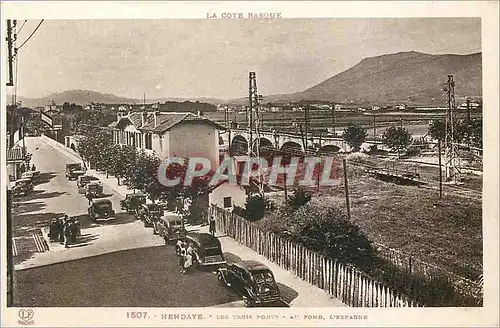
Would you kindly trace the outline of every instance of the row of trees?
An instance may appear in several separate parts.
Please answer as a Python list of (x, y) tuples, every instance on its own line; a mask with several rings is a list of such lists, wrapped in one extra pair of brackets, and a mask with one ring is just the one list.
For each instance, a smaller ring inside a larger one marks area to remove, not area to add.
[(184, 165), (176, 164), (171, 164), (166, 168), (165, 175), (168, 179), (180, 178), (180, 184), (173, 186), (166, 186), (160, 183), (158, 176), (161, 160), (156, 156), (131, 146), (114, 144), (108, 131), (97, 128), (86, 128), (82, 132), (86, 137), (79, 144), (77, 149), (83, 160), (93, 168), (106, 172), (107, 176), (111, 175), (116, 178), (119, 184), (125, 184), (128, 188), (145, 193), (153, 202), (160, 201), (166, 202), (172, 211), (176, 208), (181, 211), (189, 221), (199, 220), (192, 215), (195, 210), (192, 206), (184, 210), (183, 204), (197, 204), (196, 200), (200, 196), (207, 196), (211, 174), (201, 177), (195, 177), (189, 186), (184, 186), (184, 178), (187, 167), (187, 160)]
[[(469, 124), (464, 120), (456, 120), (453, 125), (453, 138), (455, 143), (461, 143), (466, 142), (475, 147), (482, 148), (482, 119), (472, 120)], [(412, 134), (406, 128), (402, 127), (391, 126), (384, 131), (381, 141), (393, 151), (398, 153), (398, 157), (403, 153), (408, 151), (413, 142)], [(355, 123), (350, 123), (343, 133), (343, 137), (347, 144), (357, 152), (368, 136), (367, 129), (360, 125)], [(429, 125), (429, 135), (434, 139), (444, 142), (450, 143), (452, 139), (446, 141), (446, 128), (451, 135), (452, 129), (452, 125), (447, 126), (443, 120), (433, 120)]]

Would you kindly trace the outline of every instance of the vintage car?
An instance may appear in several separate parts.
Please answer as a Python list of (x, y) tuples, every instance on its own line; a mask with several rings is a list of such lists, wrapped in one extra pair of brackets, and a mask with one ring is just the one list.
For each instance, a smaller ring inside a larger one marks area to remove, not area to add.
[(208, 233), (188, 233), (185, 238), (185, 241), (193, 245), (193, 248), (198, 256), (198, 260), (196, 265), (201, 266), (207, 266), (225, 264), (227, 263), (222, 250), (220, 242), (216, 237)]
[(88, 183), (93, 182), (99, 182), (100, 180), (96, 177), (89, 175), (82, 175), (77, 178), (77, 187), (80, 188), (84, 188)]
[(40, 173), (40, 171), (27, 171), (29, 172), (24, 172), (21, 176), (22, 179), (31, 179), (33, 183), (37, 179)]
[(13, 196), (25, 196), (34, 191), (34, 187), (31, 179), (27, 178), (23, 178), (16, 181), (15, 181), (14, 185), (12, 189)]
[(151, 203), (147, 204), (142, 204), (138, 210), (138, 213), (139, 219), (143, 221), (145, 227), (153, 227), (155, 233), (157, 230), (157, 222), (163, 214), (163, 210), (164, 210), (163, 206), (154, 203)]
[(103, 186), (99, 183), (101, 182), (89, 182), (85, 187), (85, 196), (88, 198), (94, 198), (103, 196)]
[(108, 199), (98, 199), (93, 201), (88, 209), (88, 213), (91, 220), (95, 222), (100, 219), (107, 219), (114, 218), (115, 216), (115, 212), (112, 208), (112, 204), (110, 200)]
[(142, 206), (140, 205), (145, 204), (146, 200), (146, 195), (140, 192), (136, 192), (138, 193), (133, 193), (127, 194), (124, 200), (120, 201), (120, 203), (121, 209), (126, 210), (128, 214), (135, 213), (137, 216), (137, 210)]
[(271, 270), (265, 265), (257, 261), (251, 260), (247, 260), (232, 264), (224, 268), (220, 268), (217, 272), (218, 281), (222, 284), (230, 288), (243, 297), (244, 302), (246, 306), (264, 305), (280, 301), (283, 302), (280, 291)]
[(157, 222), (156, 226), (157, 232), (164, 239), (166, 244), (173, 241), (185, 238), (187, 232), (184, 226), (183, 220), (181, 216), (175, 213), (170, 212), (166, 212)]
[(77, 180), (79, 176), (81, 176), (85, 174), (85, 168), (79, 163), (72, 163), (66, 165), (66, 173), (65, 173), (68, 180)]

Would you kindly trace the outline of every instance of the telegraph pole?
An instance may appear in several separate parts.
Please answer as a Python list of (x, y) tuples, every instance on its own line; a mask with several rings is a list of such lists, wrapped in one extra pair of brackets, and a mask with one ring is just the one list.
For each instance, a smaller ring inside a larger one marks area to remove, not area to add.
[(452, 75), (448, 75), (448, 80), (446, 89), (448, 97), (448, 104), (445, 127), (445, 132), (446, 162), (445, 166), (446, 174), (446, 180), (452, 180), (456, 181), (457, 175), (458, 170), (456, 166), (456, 161), (455, 157), (456, 155), (454, 137), (454, 117), (453, 112), (455, 105), (455, 95), (454, 91), (455, 83)]
[(467, 143), (469, 151), (470, 151), (471, 143), (471, 122), (470, 103), (470, 99), (468, 98), (466, 99), (467, 107)]
[(348, 180), (347, 165), (345, 157), (342, 161), (343, 161), (344, 179), (345, 192), (346, 200), (347, 214), (349, 221), (351, 218), (350, 208), (349, 195), (348, 184)]
[(7, 43), (8, 61), (8, 73), (9, 75), (8, 80), (6, 84), (8, 86), (14, 86), (13, 71), (13, 48), (12, 29), (13, 29), (11, 20), (7, 20), (7, 35), (6, 39)]
[(307, 149), (309, 137), (309, 106), (308, 104), (305, 108), (305, 140), (304, 151), (307, 152)]
[(439, 173), (439, 198), (442, 198), (442, 194), (443, 190), (442, 185), (442, 170), (441, 151), (441, 140), (438, 139), (438, 155)]
[(332, 104), (331, 106), (332, 122), (332, 127), (334, 136), (336, 136), (335, 123), (335, 104)]
[(376, 117), (374, 113), (373, 118), (373, 139), (376, 140)]
[[(262, 98), (262, 96), (258, 94), (257, 90), (256, 79), (256, 72), (249, 72), (249, 106), (250, 104), (249, 113), (249, 134), (248, 157), (251, 157), (254, 152), (253, 149), (253, 130), (255, 125), (257, 135), (256, 154), (258, 159), (260, 156), (260, 137), (259, 106), (258, 108), (259, 102)], [(262, 197), (264, 196), (263, 181), (259, 171), (259, 191)], [(254, 122), (253, 115), (253, 111), (254, 107), (256, 110), (256, 122)]]

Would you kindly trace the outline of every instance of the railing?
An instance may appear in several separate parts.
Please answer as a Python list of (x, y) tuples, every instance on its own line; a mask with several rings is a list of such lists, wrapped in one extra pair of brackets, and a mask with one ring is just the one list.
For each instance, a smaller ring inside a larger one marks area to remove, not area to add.
[(212, 205), (211, 211), (216, 220), (216, 224), (219, 230), (233, 239), (257, 252), (284, 269), (289, 271), (308, 282), (322, 289), (331, 295), (339, 299), (346, 304), (356, 307), (415, 307), (419, 306), (416, 302), (378, 282), (354, 267), (340, 263), (333, 259), (328, 258), (316, 252), (309, 250), (303, 246), (282, 238), (274, 233), (262, 231), (255, 225), (232, 213)]

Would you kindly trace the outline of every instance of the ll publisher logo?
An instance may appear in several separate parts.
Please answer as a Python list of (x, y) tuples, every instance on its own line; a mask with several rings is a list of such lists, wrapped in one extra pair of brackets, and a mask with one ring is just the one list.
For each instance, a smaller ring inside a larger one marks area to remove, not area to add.
[(34, 320), (32, 320), (34, 316), (34, 311), (31, 309), (20, 309), (18, 313), (20, 319), (18, 321), (19, 324), (24, 325), (30, 325), (34, 324)]

